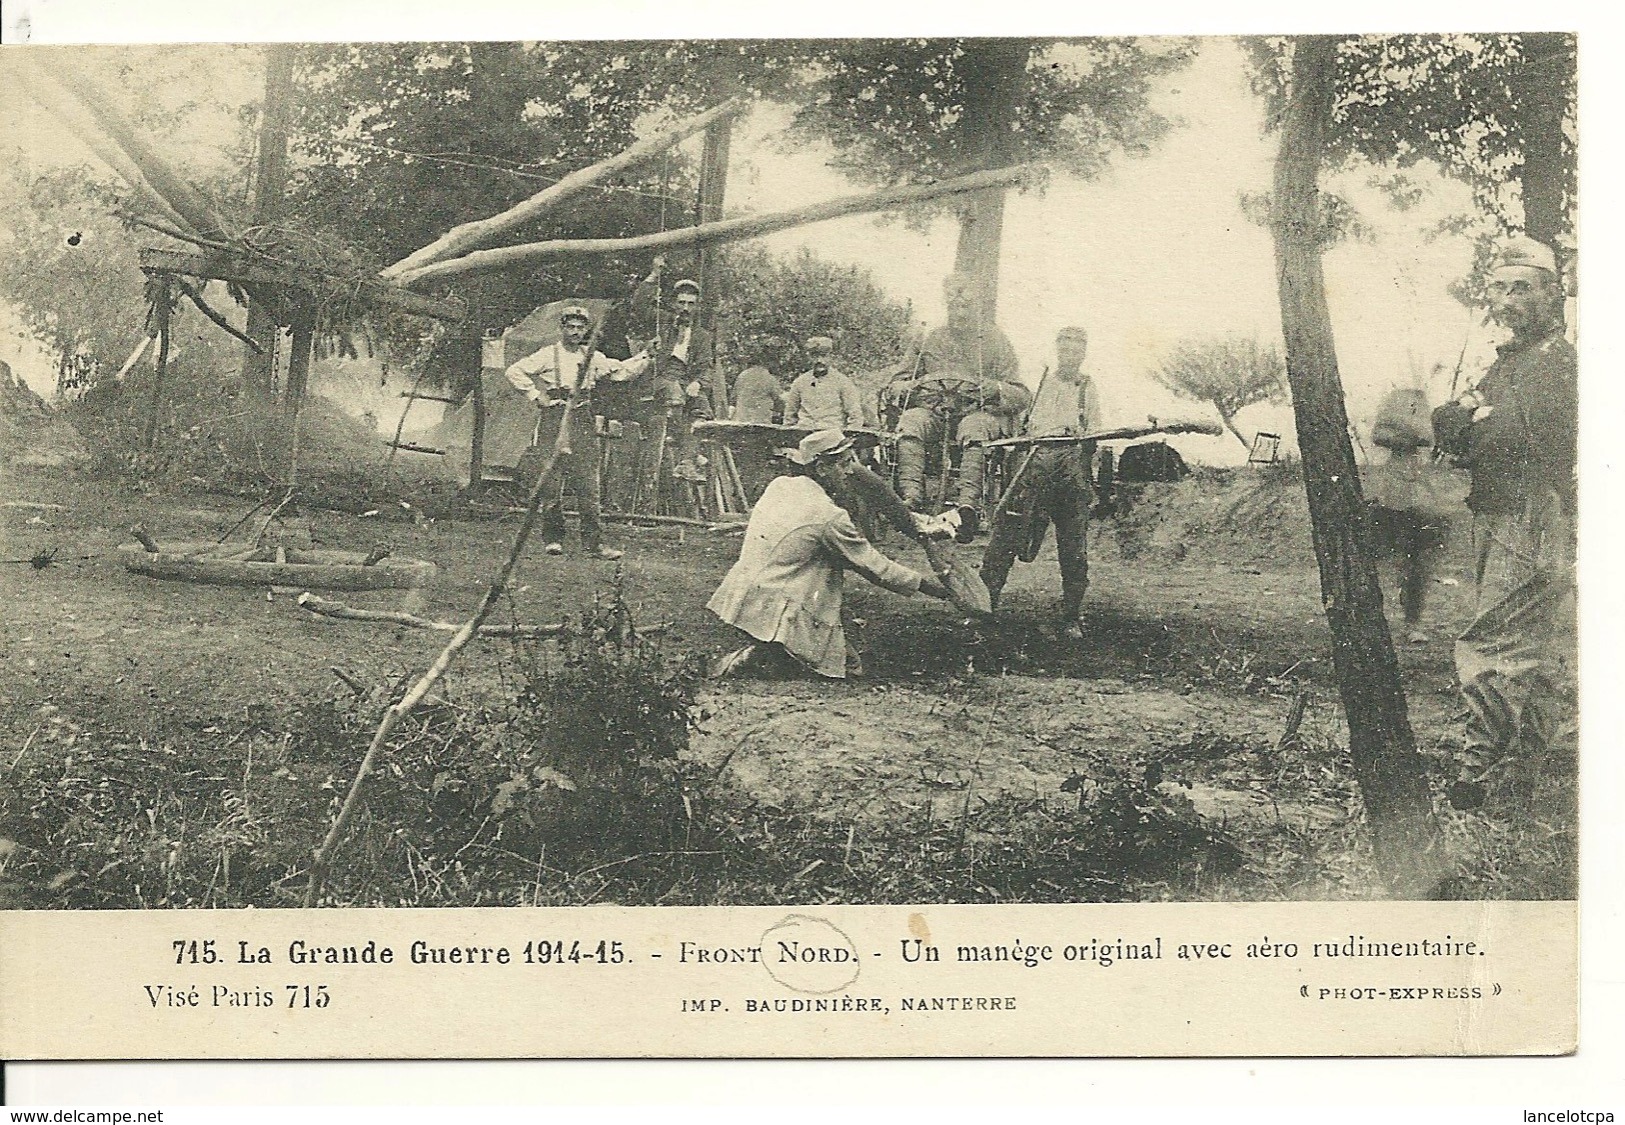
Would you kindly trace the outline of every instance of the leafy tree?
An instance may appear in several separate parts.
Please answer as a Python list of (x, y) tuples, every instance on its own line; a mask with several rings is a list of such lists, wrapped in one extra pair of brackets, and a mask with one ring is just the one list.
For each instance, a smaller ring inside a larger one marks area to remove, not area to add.
[[(1479, 209), (1505, 230), (1519, 230), (1553, 246), (1572, 240), (1576, 194), (1576, 61), (1573, 35), (1542, 34), (1374, 35), (1338, 40), (1329, 79), (1336, 97), (1326, 139), (1327, 168), (1336, 168), (1360, 158), (1399, 170), (1427, 160), (1471, 186)], [(1251, 41), (1256, 87), (1269, 99), (1272, 120), (1279, 117), (1287, 95), (1285, 39)]]
[[(1153, 81), (1186, 65), (1196, 50), (1191, 40), (1092, 39), (952, 39), (848, 41), (829, 46), (818, 60), (808, 102), (795, 116), (796, 132), (829, 140), (838, 154), (835, 164), (856, 179), (879, 182), (946, 176), (1029, 161), (1043, 161), (1085, 179), (1098, 175), (1116, 152), (1144, 155), (1174, 124), (1150, 106)], [(973, 196), (959, 204), (960, 234), (955, 270), (979, 279), (990, 319), (994, 312), (1005, 193), (997, 190)]]
[(810, 335), (827, 335), (835, 341), (837, 363), (851, 373), (876, 369), (899, 355), (910, 318), (910, 307), (883, 294), (867, 269), (824, 261), (805, 249), (789, 258), (776, 258), (757, 245), (731, 246), (722, 258), (719, 273), (719, 353), (724, 365), (743, 366), (755, 349), (765, 345), (780, 352), (783, 375), (798, 364), (800, 347)]
[(1154, 376), (1159, 383), (1177, 395), (1213, 405), (1229, 431), (1247, 448), (1250, 444), (1234, 423), (1241, 410), (1259, 403), (1285, 401), (1285, 366), (1277, 350), (1271, 345), (1262, 345), (1255, 339), (1232, 336), (1181, 343)]

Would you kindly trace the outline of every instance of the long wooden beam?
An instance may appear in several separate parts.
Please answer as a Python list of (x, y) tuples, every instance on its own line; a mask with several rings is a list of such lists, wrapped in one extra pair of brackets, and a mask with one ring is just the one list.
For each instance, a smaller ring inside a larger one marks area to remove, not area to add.
[(384, 280), (398, 280), (418, 269), (488, 246), (508, 232), (533, 220), (572, 197), (633, 166), (672, 147), (715, 122), (742, 112), (748, 105), (747, 99), (736, 97), (667, 131), (633, 145), (617, 155), (571, 173), (554, 184), (498, 215), (458, 225), (434, 242), (381, 271)]
[(399, 285), (412, 287), (451, 276), (494, 271), (547, 258), (617, 254), (739, 241), (780, 230), (851, 215), (899, 208), (949, 195), (1016, 185), (1034, 173), (1033, 166), (1021, 165), (986, 171), (929, 184), (911, 186), (846, 197), (781, 212), (744, 217), (627, 238), (554, 240), (478, 251), (397, 274), (395, 279)]
[[(41, 53), (36, 49), (8, 53), (8, 58), (18, 64), (32, 86), (56, 87), (81, 104), (109, 141), (118, 148), (138, 170), (148, 186), (178, 215), (198, 233), (207, 237), (228, 238), (232, 235), (228, 224), (199, 193), (170, 167), (117, 106), (111, 95), (96, 82), (74, 66), (65, 51), (51, 51), (55, 73), (48, 72), (37, 60)], [(128, 173), (121, 167), (120, 172), (128, 178)]]
[(157, 216), (177, 228), (190, 228), (188, 224), (153, 187), (136, 164), (101, 130), (85, 107), (46, 72), (26, 61), (27, 48), (8, 52), (7, 59), (20, 63), (16, 68), (17, 85), (56, 118), (100, 160), (130, 185)]
[[(300, 270), (226, 253), (200, 253), (151, 248), (140, 251), (142, 269), (158, 272), (217, 279), (248, 286), (272, 286), (313, 291), (311, 274)], [(466, 315), (466, 306), (460, 299), (431, 297), (379, 282), (366, 281), (357, 290), (358, 298), (370, 305), (389, 308), (451, 322), (461, 321)]]

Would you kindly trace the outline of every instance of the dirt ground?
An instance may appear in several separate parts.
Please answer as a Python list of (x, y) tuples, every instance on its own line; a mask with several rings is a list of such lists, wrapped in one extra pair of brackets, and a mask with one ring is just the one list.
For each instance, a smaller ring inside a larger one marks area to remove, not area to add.
[[(904, 600), (851, 580), (849, 598), (869, 675), (846, 683), (751, 679), (720, 681), (702, 700), (708, 713), (692, 751), (764, 804), (864, 824), (954, 810), (1000, 795), (1051, 796), (1088, 761), (1176, 763), (1181, 791), (1213, 819), (1340, 820), (1353, 811), (1333, 777), (1341, 735), (1316, 571), (1302, 530), (1246, 510), (1226, 529), (1196, 521), (1156, 529), (1121, 525), (1136, 557), (1126, 559), (1112, 524), (1093, 528), (1085, 640), (1068, 640), (1052, 631), (1059, 576), (1051, 542), (1035, 564), (1017, 567), (994, 622), (974, 625), (927, 598)], [(161, 541), (221, 537), (253, 501), (211, 496), (150, 495), (55, 473), (0, 476), (0, 638), (0, 742), (15, 759), (49, 704), (81, 724), (160, 740), (245, 720), (276, 726), (278, 714), (337, 687), (333, 667), (368, 683), (422, 670), (444, 644), (445, 634), (319, 618), (297, 607), (291, 593), (168, 582), (126, 573), (114, 550), (140, 522)], [(317, 546), (365, 550), (380, 542), (441, 568), (430, 590), (329, 595), (364, 608), (405, 608), (427, 617), (459, 621), (471, 612), (504, 558), (518, 519), (425, 520), (399, 508), (366, 517), (313, 509), (301, 513)], [(737, 552), (738, 534), (613, 527), (608, 540), (626, 551), (622, 572), (627, 599), (642, 623), (671, 622), (666, 646), (714, 655), (738, 640), (702, 608)], [(1423, 751), (1443, 754), (1456, 706), (1448, 640), (1466, 621), (1470, 583), (1461, 536), (1432, 590), (1431, 642), (1400, 645), (1413, 722)], [(538, 542), (524, 559), (499, 617), (532, 623), (561, 620), (607, 589), (615, 565), (542, 555)], [(447, 689), (469, 693), (503, 676), (506, 641), (473, 645)], [(1272, 752), (1297, 694), (1308, 693), (1303, 754), (1288, 760)], [(1301, 505), (1301, 486), (1285, 480), (1276, 507)], [(923, 567), (911, 545), (891, 540), (887, 551)], [(57, 552), (45, 570), (20, 563), (43, 549)], [(1318, 785), (1293, 785), (1290, 772), (1315, 771)]]

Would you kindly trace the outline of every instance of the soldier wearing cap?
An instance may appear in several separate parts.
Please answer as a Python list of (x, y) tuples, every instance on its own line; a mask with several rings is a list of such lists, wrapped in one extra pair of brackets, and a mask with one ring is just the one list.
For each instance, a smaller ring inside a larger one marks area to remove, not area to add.
[[(928, 333), (911, 360), (888, 389), (890, 399), (907, 402), (898, 420), (897, 461), (900, 493), (904, 501), (917, 508), (924, 503), (927, 450), (938, 446), (946, 432), (961, 449), (955, 502), (968, 513), (978, 513), (983, 491), (986, 455), (981, 443), (1013, 434), (1016, 420), (1031, 406), (1031, 394), (1019, 380), (1019, 363), (1007, 338), (990, 320), (977, 283), (967, 275), (952, 274), (945, 281), (947, 324)], [(958, 418), (953, 415), (963, 407), (962, 396), (934, 389), (932, 378), (964, 380), (971, 389), (968, 411)]]
[[(560, 311), (560, 339), (541, 348), (506, 368), (507, 379), (540, 410), (532, 446), (551, 449), (556, 439), (566, 404), (573, 394), (590, 392), (599, 379), (622, 383), (637, 377), (649, 364), (645, 354), (623, 362), (585, 348), (591, 322), (590, 312), (581, 305), (569, 305)], [(548, 555), (562, 554), (564, 533), (563, 494), (566, 483), (577, 498), (583, 544), (588, 556), (611, 561), (621, 557), (621, 552), (603, 546), (600, 518), (599, 440), (590, 423), (583, 425), (578, 418), (571, 427), (571, 453), (562, 456), (542, 516), (542, 533)]]
[(847, 375), (829, 363), (835, 346), (829, 336), (812, 336), (804, 345), (810, 366), (792, 382), (784, 401), (784, 424), (817, 429), (861, 429), (866, 425), (861, 393), (855, 382)]
[(848, 512), (833, 499), (858, 464), (850, 438), (839, 429), (812, 432), (788, 456), (792, 474), (775, 478), (753, 508), (739, 558), (708, 603), (708, 610), (752, 637), (752, 643), (720, 659), (711, 671), (714, 676), (738, 670), (761, 657), (763, 648), (782, 650), (805, 668), (821, 676), (837, 679), (862, 673), (861, 659), (846, 637), (842, 617), (844, 572), (853, 569), (875, 584), (906, 596), (918, 592), (945, 599), (949, 591), (934, 579), (886, 558), (861, 535)]
[[(691, 481), (704, 479), (697, 466), (698, 453), (692, 433), (692, 422), (725, 416), (726, 390), (717, 381), (714, 336), (697, 322), (702, 293), (699, 282), (691, 278), (678, 279), (671, 287), (669, 303), (660, 300), (665, 258), (656, 256), (651, 272), (635, 290), (631, 303), (634, 319), (643, 326), (649, 338), (648, 350), (654, 365), (652, 407), (664, 410), (665, 427), (675, 435), (675, 475)], [(651, 484), (659, 468), (660, 447), (653, 447), (645, 467)], [(659, 427), (646, 423), (644, 429), (652, 434), (659, 432)]]
[[(1095, 445), (1083, 442), (1032, 446), (1018, 464), (1019, 480), (1013, 479), (993, 518), (991, 539), (981, 567), (982, 579), (996, 603), (1015, 558), (1033, 559), (1050, 524), (1054, 526), (1062, 583), (1061, 627), (1068, 637), (1081, 638), (1080, 612), (1088, 584), (1087, 523), (1093, 496), (1091, 465)], [(1055, 369), (1044, 373), (1027, 420), (1027, 435), (1035, 438), (1079, 435), (1099, 431), (1101, 424), (1100, 403), (1092, 380), (1081, 368), (1087, 354), (1088, 334), (1082, 327), (1068, 326), (1057, 333)]]
[(1455, 660), (1468, 715), (1460, 775), (1448, 794), (1457, 807), (1475, 807), (1485, 799), (1487, 783), (1504, 770), (1527, 791), (1540, 757), (1552, 744), (1565, 719), (1565, 664), (1572, 655), (1573, 522), (1576, 502), (1577, 356), (1563, 334), (1562, 293), (1552, 248), (1522, 237), (1503, 248), (1492, 266), (1487, 289), (1492, 316), (1513, 333), (1477, 386), (1433, 412), (1436, 443), (1471, 469), (1469, 498), (1476, 556), (1476, 617), (1456, 643)]

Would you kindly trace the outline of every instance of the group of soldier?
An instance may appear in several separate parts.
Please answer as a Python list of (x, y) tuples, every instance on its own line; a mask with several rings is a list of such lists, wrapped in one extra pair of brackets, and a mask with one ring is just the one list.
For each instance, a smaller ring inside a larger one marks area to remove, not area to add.
[[(751, 473), (754, 504), (740, 556), (708, 606), (750, 640), (717, 664), (719, 675), (770, 656), (834, 679), (862, 671), (842, 625), (842, 577), (849, 569), (896, 593), (950, 596), (938, 579), (886, 558), (870, 543), (857, 478), (866, 471), (851, 437), (890, 416), (896, 492), (914, 513), (913, 537), (951, 535), (968, 542), (985, 516), (993, 520), (980, 574), (995, 605), (1016, 557), (1028, 558), (1053, 526), (1062, 580), (1059, 631), (1077, 639), (1088, 576), (1086, 533), (1093, 492), (1091, 465), (1101, 412), (1095, 386), (1083, 369), (1089, 340), (1083, 328), (1067, 327), (1057, 336), (1055, 360), (1032, 390), (1020, 380), (1015, 350), (987, 316), (974, 280), (954, 274), (945, 285), (947, 321), (910, 347), (876, 400), (833, 364), (834, 342), (822, 335), (804, 341), (806, 368), (785, 385), (764, 361), (748, 364), (734, 383), (733, 421), (782, 424), (810, 432), (788, 455)], [(1572, 611), (1577, 359), (1563, 332), (1561, 287), (1550, 248), (1523, 238), (1502, 249), (1489, 276), (1490, 313), (1513, 333), (1494, 364), (1471, 390), (1433, 412), (1437, 447), (1471, 469), (1476, 617), (1456, 644), (1456, 661), (1469, 716), (1453, 801), (1471, 807), (1493, 774), (1550, 746), (1563, 716), (1564, 613)], [(659, 263), (639, 292), (658, 309), (646, 346), (620, 360), (585, 347), (590, 318), (582, 307), (563, 310), (563, 340), (512, 365), (508, 377), (542, 409), (537, 436), (544, 442), (564, 400), (582, 380), (612, 388), (644, 384), (643, 405), (670, 420), (679, 471), (692, 471), (699, 457), (691, 422), (720, 415), (729, 397), (716, 380), (713, 340), (693, 319), (701, 291), (691, 279), (675, 283), (671, 313), (659, 312)], [(558, 487), (568, 480), (580, 504), (583, 540), (590, 557), (618, 558), (600, 539), (596, 439), (579, 442)], [(985, 484), (990, 443), (1017, 436), (1029, 439), (1001, 496), (989, 504)], [(946, 450), (957, 463), (950, 495), (928, 500), (927, 466)], [(545, 510), (543, 537), (549, 554), (563, 551), (562, 495), (556, 492)]]

